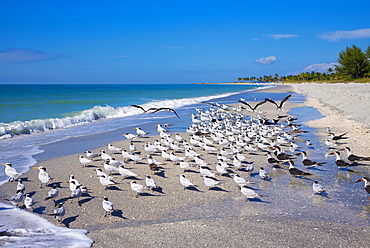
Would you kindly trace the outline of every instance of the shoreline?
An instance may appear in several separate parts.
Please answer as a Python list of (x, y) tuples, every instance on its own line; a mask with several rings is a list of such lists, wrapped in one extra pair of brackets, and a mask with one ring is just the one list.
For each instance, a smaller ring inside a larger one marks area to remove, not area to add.
[[(102, 161), (93, 162), (93, 167), (81, 168), (76, 154), (40, 162), (38, 166), (43, 165), (48, 168), (48, 172), (59, 182), (63, 189), (62, 199), (67, 198), (70, 193), (66, 183), (68, 176), (65, 171), (74, 175), (80, 182), (88, 187), (90, 193), (82, 198), (82, 207), (77, 207), (76, 202), (66, 203), (67, 211), (70, 220), (67, 227), (87, 229), (91, 232), (87, 235), (95, 241), (94, 247), (121, 247), (118, 243), (122, 242), (132, 247), (141, 247), (149, 245), (157, 247), (164, 244), (170, 244), (174, 247), (194, 247), (214, 244), (223, 247), (238, 247), (242, 241), (245, 244), (259, 242), (265, 247), (276, 246), (280, 247), (287, 246), (298, 247), (309, 241), (314, 244), (335, 245), (351, 244), (343, 235), (342, 231), (362, 236), (363, 240), (357, 240), (354, 246), (366, 244), (369, 240), (365, 234), (370, 230), (366, 226), (360, 226), (297, 218), (282, 215), (283, 217), (272, 216), (258, 206), (259, 202), (245, 203), (245, 199), (236, 188), (229, 178), (220, 177), (226, 182), (220, 186), (218, 190), (207, 191), (196, 173), (187, 174), (191, 180), (199, 182), (199, 190), (183, 190), (176, 177), (182, 171), (171, 162), (167, 162), (163, 165), (165, 173), (155, 177), (157, 184), (163, 188), (162, 192), (148, 191), (137, 199), (127, 183), (132, 179), (122, 180), (119, 175), (115, 175), (115, 181), (120, 182), (113, 189), (105, 191), (97, 180), (94, 169), (101, 166)], [(40, 199), (44, 196), (48, 189), (41, 190), (35, 185), (37, 181), (37, 171), (32, 169), (25, 174), (29, 182), (27, 191), (32, 190), (36, 191), (40, 203), (44, 204)], [(105, 195), (109, 195), (109, 199), (117, 206), (117, 212), (111, 217), (103, 218), (104, 212), (101, 207), (101, 197)], [(129, 163), (127, 167), (138, 173), (142, 177), (150, 173), (146, 162), (135, 164)], [(301, 227), (304, 232), (299, 235), (301, 242), (294, 246), (295, 237), (281, 237), (280, 229), (286, 234), (290, 231), (296, 233), (296, 227)], [(259, 90), (258, 92), (294, 92), (298, 90), (288, 85)], [(153, 142), (159, 136), (150, 136), (134, 142), (139, 147), (148, 142)], [(265, 157), (250, 155), (250, 159), (254, 160), (257, 168), (265, 163)], [(305, 104), (287, 102), (287, 108), (293, 108), (312, 104), (309, 99)], [(128, 140), (112, 142), (116, 146), (128, 148)], [(53, 208), (52, 201), (45, 204), (47, 209), (41, 211), (43, 216)], [(0, 187), (8, 193), (14, 185), (7, 183)], [(266, 110), (270, 119), (275, 116), (276, 111), (270, 111), (267, 106)], [(309, 123), (318, 130), (324, 129), (322, 122), (316, 125)], [(239, 230), (248, 231), (251, 235), (237, 234)], [(261, 204), (267, 204), (272, 200), (267, 198), (262, 200)], [(223, 233), (222, 237), (210, 238), (219, 233)], [(318, 105), (311, 105), (326, 114)], [(50, 222), (56, 223), (51, 217), (46, 217)], [(157, 235), (164, 232), (168, 234), (163, 237)], [(121, 154), (116, 154), (117, 160), (122, 158)], [(97, 152), (107, 147), (102, 147), (93, 151)], [(213, 163), (218, 162), (213, 158), (208, 162)], [(159, 155), (154, 157), (162, 161)], [(259, 183), (259, 187), (263, 188), (263, 183)], [(304, 229), (306, 225), (310, 227), (308, 230)], [(227, 235), (232, 238), (224, 240)], [(181, 134), (188, 139), (189, 135)], [(247, 173), (239, 172), (246, 177)], [(168, 219), (175, 221), (159, 221)], [(184, 154), (179, 152), (180, 157)], [(333, 232), (334, 228), (338, 233)], [(138, 182), (143, 183), (142, 179)]]

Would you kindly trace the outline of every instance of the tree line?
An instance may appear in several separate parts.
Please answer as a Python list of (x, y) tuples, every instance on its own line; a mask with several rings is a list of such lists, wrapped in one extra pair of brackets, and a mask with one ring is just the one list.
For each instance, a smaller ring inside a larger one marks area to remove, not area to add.
[(334, 68), (330, 68), (324, 73), (312, 71), (313, 72), (303, 72), (297, 75), (279, 76), (278, 74), (259, 77), (239, 77), (237, 81), (260, 82), (270, 82), (287, 81), (285, 82), (294, 81), (313, 81), (332, 80), (349, 79), (370, 78), (370, 45), (364, 52), (358, 47), (352, 44), (352, 47), (348, 47), (343, 51), (339, 52), (339, 57), (337, 60), (338, 64)]

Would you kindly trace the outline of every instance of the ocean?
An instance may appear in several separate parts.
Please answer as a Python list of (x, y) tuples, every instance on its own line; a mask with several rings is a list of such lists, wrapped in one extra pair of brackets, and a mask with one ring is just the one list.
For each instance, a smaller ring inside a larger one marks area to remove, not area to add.
[[(84, 84), (76, 85), (0, 85), (0, 163), (12, 163), (14, 168), (23, 173), (40, 161), (66, 155), (79, 153), (102, 146), (112, 141), (123, 139), (122, 134), (134, 132), (134, 127), (141, 126), (145, 130), (155, 134), (155, 124), (162, 123), (177, 123), (177, 129), (171, 131), (182, 132), (191, 124), (189, 116), (195, 112), (195, 107), (209, 107), (208, 103), (215, 101), (219, 103), (235, 103), (242, 97), (249, 101), (257, 100), (258, 93), (254, 90), (262, 87), (258, 85), (201, 84), (120, 84), (88, 85)], [(49, 240), (53, 241), (56, 248), (64, 242), (64, 238), (68, 237), (70, 241), (69, 247), (89, 247), (92, 241), (86, 236), (84, 230), (75, 231), (59, 227), (37, 216), (0, 202), (0, 209), (2, 218), (11, 219), (11, 223), (2, 226), (0, 231), (7, 229), (15, 230), (23, 234), (12, 238), (8, 245), (14, 247), (21, 247), (25, 242), (34, 244), (34, 247), (43, 247), (41, 243), (34, 242), (40, 239), (40, 235), (47, 235)], [(150, 108), (167, 107), (175, 110), (179, 118), (173, 112), (161, 111), (154, 114), (145, 113), (140, 109), (130, 105), (139, 105), (146, 109)], [(0, 169), (0, 184), (5, 183), (8, 179), (4, 171)], [(27, 217), (19, 218), (20, 213)]]

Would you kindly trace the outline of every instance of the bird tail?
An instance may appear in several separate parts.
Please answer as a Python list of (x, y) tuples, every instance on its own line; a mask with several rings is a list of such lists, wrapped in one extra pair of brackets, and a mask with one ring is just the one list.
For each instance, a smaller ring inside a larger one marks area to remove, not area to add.
[(305, 172), (301, 175), (312, 175), (312, 174), (308, 172)]

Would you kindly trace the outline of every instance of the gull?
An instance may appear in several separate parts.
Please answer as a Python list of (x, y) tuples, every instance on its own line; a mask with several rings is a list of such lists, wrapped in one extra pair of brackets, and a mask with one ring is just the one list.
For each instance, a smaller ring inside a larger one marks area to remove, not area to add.
[(32, 207), (35, 203), (35, 202), (30, 195), (31, 194), (26, 194), (24, 201), (24, 206), (25, 204), (26, 209), (32, 209), (30, 210), (34, 209)]
[(192, 183), (191, 182), (188, 178), (184, 177), (186, 176), (182, 174), (179, 175), (180, 181), (180, 183), (184, 186), (184, 190), (189, 187), (195, 187), (197, 186)]
[(88, 158), (91, 158), (89, 159), (100, 157), (100, 154), (94, 153), (88, 150), (89, 151), (86, 151), (84, 152)]
[(285, 98), (280, 101), (280, 103), (276, 103), (274, 100), (267, 98), (265, 98), (265, 100), (270, 102), (274, 104), (277, 108), (277, 110), (282, 110), (283, 104), (292, 96), (290, 93), (289, 95), (285, 97)]
[(112, 154), (118, 152), (122, 151), (121, 150), (120, 148), (116, 147), (111, 144), (109, 144), (107, 145), (108, 149), (109, 150), (110, 150)]
[(79, 161), (82, 165), (82, 167), (85, 167), (87, 164), (92, 163), (92, 159), (90, 159), (86, 158), (81, 155), (79, 155)]
[(48, 195), (44, 200), (54, 199), (53, 200), (55, 203), (55, 200), (59, 193), (59, 189), (58, 189), (56, 184), (55, 183), (52, 187), (52, 188), (48, 193)]
[(242, 100), (237, 101), (248, 106), (252, 112), (256, 112), (255, 111), (257, 108), (258, 107), (265, 103), (266, 102), (267, 102), (266, 98), (264, 101), (258, 103), (253, 107), (248, 103)]
[(64, 215), (65, 217), (66, 211), (64, 206), (64, 202), (60, 203), (59, 203), (56, 209), (55, 209), (53, 214), (49, 214), (55, 217), (59, 223), (62, 222)]
[(120, 174), (121, 174), (123, 178), (121, 179), (125, 179), (127, 177), (138, 177), (138, 175), (130, 170), (124, 167), (124, 165), (121, 165), (118, 170)]
[(217, 180), (211, 177), (204, 175), (203, 176), (204, 181), (205, 185), (209, 188), (207, 189), (210, 189), (214, 187), (219, 184), (220, 184), (220, 181)]
[(107, 197), (103, 197), (103, 201), (102, 204), (104, 211), (105, 209), (105, 213), (104, 217), (108, 216), (106, 215), (111, 215), (111, 214), (114, 210), (114, 208), (112, 202), (109, 201)]
[(25, 190), (25, 186), (20, 178), (19, 180), (18, 178), (18, 181), (16, 189), (18, 191), (19, 190), (24, 191)]
[(94, 169), (96, 170), (97, 176), (98, 177), (103, 176), (108, 179), (113, 179), (114, 177), (109, 176), (109, 175), (102, 171), (102, 169), (98, 168)]
[(110, 180), (111, 179), (106, 178), (104, 175), (100, 175), (102, 176), (99, 176), (99, 180), (102, 185), (105, 186), (105, 190), (107, 190), (107, 188), (111, 185), (115, 184), (115, 182)]
[(245, 196), (246, 196), (248, 202), (249, 199), (253, 199), (257, 197), (262, 197), (262, 195), (260, 195), (253, 190), (249, 188), (245, 185), (241, 185), (240, 188), (241, 193)]
[(319, 194), (320, 196), (324, 191), (325, 193), (325, 191), (322, 185), (321, 184), (320, 185), (318, 181), (314, 181), (313, 186), (312, 184), (312, 188), (315, 193), (315, 194)]
[(39, 188), (42, 188), (43, 184), (47, 185), (47, 184), (51, 179), (50, 175), (46, 172), (46, 168), (42, 166), (38, 167), (33, 168), (39, 170), (39, 174), (38, 177), (41, 183), (41, 187)]
[(115, 172), (118, 172), (118, 168), (115, 166), (110, 164), (109, 161), (109, 160), (105, 161), (103, 164), (104, 168), (108, 173), (110, 175)]
[(11, 202), (14, 206), (18, 207), (18, 205), (21, 201), (22, 203), (23, 197), (23, 191), (19, 190), (15, 192), (17, 193), (9, 199), (4, 199)]
[(149, 175), (146, 175), (146, 187), (150, 189), (155, 189), (159, 188), (156, 184), (155, 180)]
[(262, 167), (260, 167), (259, 174), (259, 176), (263, 179), (267, 179), (268, 178), (267, 171)]
[(130, 184), (131, 185), (131, 189), (137, 193), (136, 196), (137, 199), (139, 196), (139, 192), (140, 194), (143, 190), (147, 189), (147, 187), (137, 183), (136, 181), (131, 181)]
[(15, 179), (21, 175), (23, 173), (16, 172), (18, 171), (14, 168), (13, 168), (11, 163), (4, 163), (6, 164), (1, 164), (5, 166), (5, 174), (9, 177), (8, 181), (14, 181), (14, 179)]

